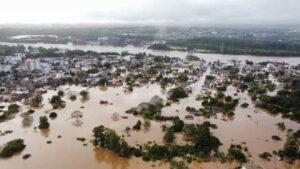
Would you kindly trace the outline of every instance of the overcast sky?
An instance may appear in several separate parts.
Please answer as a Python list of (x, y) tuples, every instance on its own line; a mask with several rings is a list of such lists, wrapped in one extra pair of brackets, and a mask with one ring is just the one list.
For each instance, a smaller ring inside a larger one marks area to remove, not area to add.
[(154, 24), (176, 24), (180, 25), (187, 24), (200, 24), (215, 25), (238, 24), (255, 24), (296, 25), (300, 24), (300, 0), (1, 0), (0, 19), (0, 23), (90, 23), (131, 23)]

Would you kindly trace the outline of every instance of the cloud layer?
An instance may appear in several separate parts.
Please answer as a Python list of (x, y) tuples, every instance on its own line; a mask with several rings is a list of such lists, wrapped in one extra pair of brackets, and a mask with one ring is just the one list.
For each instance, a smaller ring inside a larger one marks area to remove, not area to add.
[(121, 23), (166, 24), (175, 24), (179, 25), (192, 24), (224, 25), (229, 24), (257, 24), (261, 25), (268, 24), (282, 25), (287, 24), (291, 24), (295, 25), (300, 24), (300, 0), (77, 0), (27, 0), (25, 1), (13, 0), (1, 2), (0, 19), (0, 23)]

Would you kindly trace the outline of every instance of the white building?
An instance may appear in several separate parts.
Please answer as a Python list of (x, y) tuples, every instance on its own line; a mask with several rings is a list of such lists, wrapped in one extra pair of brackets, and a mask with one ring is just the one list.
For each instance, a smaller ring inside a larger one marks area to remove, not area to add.
[(50, 64), (46, 63), (40, 63), (40, 69), (44, 71), (42, 72), (47, 74), (50, 73), (52, 68)]
[(267, 70), (274, 70), (275, 69), (275, 65), (271, 63), (268, 63), (266, 66)]
[(27, 71), (39, 70), (41, 69), (40, 66), (40, 62), (38, 60), (34, 59), (26, 59), (25, 61), (25, 65), (24, 69)]
[(123, 57), (124, 60), (128, 62), (129, 62), (135, 57), (132, 55), (127, 55)]
[(12, 69), (10, 65), (0, 65), (0, 72), (10, 72), (11, 70)]

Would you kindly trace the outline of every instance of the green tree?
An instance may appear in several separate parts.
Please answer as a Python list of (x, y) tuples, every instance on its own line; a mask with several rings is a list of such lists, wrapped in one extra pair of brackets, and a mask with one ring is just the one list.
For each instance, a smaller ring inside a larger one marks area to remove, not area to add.
[(24, 144), (24, 140), (22, 139), (17, 139), (10, 141), (6, 143), (4, 147), (1, 149), (0, 153), (0, 157), (10, 157), (14, 155), (14, 154), (19, 152), (23, 150), (24, 148), (25, 150), (26, 145)]
[(48, 129), (50, 125), (48, 121), (48, 120), (47, 116), (42, 116), (41, 118), (40, 116), (39, 127), (38, 125), (39, 129)]
[(12, 104), (8, 106), (8, 112), (12, 114), (14, 114), (18, 112), (19, 112), (19, 110), (20, 106), (16, 104)]
[(174, 132), (171, 130), (167, 130), (167, 131), (164, 136), (163, 138), (166, 143), (173, 143), (176, 137), (175, 136)]
[(57, 94), (59, 97), (63, 97), (64, 96), (64, 92), (61, 90), (59, 90)]
[(140, 130), (141, 128), (142, 123), (139, 119), (137, 122), (133, 127), (134, 130)]

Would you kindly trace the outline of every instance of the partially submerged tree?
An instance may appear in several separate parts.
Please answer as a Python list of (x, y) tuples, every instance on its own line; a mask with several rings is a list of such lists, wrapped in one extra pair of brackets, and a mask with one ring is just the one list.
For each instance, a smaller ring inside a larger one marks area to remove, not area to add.
[(19, 152), (23, 150), (24, 148), (25, 150), (26, 145), (24, 144), (24, 140), (22, 139), (17, 139), (7, 142), (1, 150), (0, 153), (0, 157), (10, 157)]
[(71, 115), (71, 118), (75, 118), (76, 119), (74, 123), (73, 121), (73, 125), (78, 126), (80, 126), (83, 122), (78, 119), (80, 118), (84, 115), (83, 114), (81, 111), (75, 110), (77, 111), (73, 111)]
[(48, 121), (48, 120), (47, 116), (42, 116), (41, 118), (40, 116), (39, 127), (38, 125), (39, 129), (48, 129), (50, 125)]

